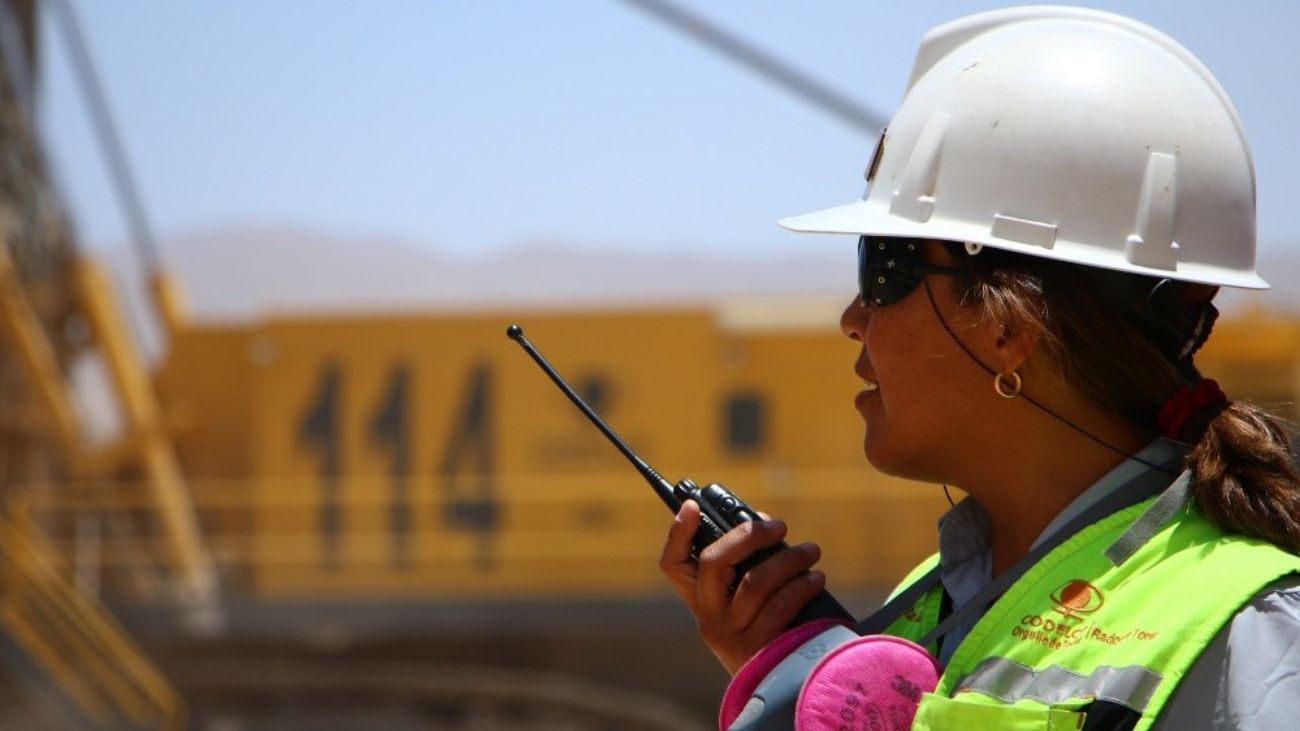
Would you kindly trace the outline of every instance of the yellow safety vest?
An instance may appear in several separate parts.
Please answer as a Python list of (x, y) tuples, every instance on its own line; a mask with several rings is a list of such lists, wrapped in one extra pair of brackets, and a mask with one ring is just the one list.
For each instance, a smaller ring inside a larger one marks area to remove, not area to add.
[[(1077, 533), (1039, 561), (992, 605), (958, 647), (933, 693), (923, 696), (913, 730), (1018, 731), (1083, 728), (1090, 703), (1100, 700), (1124, 706), (1141, 715), (1134, 731), (1148, 730), (1185, 673), (1223, 627), (1252, 596), (1277, 579), (1300, 570), (1300, 558), (1264, 541), (1223, 532), (1189, 503), (1154, 536), (1117, 566), (1105, 551), (1154, 502), (1154, 498), (1115, 513)], [(936, 586), (886, 631), (916, 641), (938, 623), (943, 589)], [(935, 565), (937, 557), (930, 558), (901, 585), (908, 586)]]

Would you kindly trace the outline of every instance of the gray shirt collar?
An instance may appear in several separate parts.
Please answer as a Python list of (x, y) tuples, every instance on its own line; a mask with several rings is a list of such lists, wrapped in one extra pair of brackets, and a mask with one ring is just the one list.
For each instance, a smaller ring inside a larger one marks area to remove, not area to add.
[(1140, 477), (1168, 483), (1174, 479), (1165, 472), (1153, 469), (1152, 465), (1167, 469), (1173, 468), (1176, 473), (1188, 450), (1184, 445), (1158, 437), (1136, 454), (1118, 465), (1079, 495), (1056, 517), (1048, 525), (1035, 541), (1031, 549), (1037, 546), (1070, 521), (1116, 489)]
[[(1131, 457), (1118, 465), (1081, 493), (1054, 518), (1037, 538), (1031, 548), (1036, 546), (1075, 517), (1115, 490), (1147, 472), (1151, 472), (1151, 479), (1170, 481), (1167, 473), (1152, 469), (1151, 464), (1167, 469), (1177, 465), (1186, 455), (1186, 446), (1163, 438), (1157, 438)], [(988, 514), (974, 498), (967, 497), (944, 514), (939, 521), (939, 551), (941, 564), (947, 565), (961, 563), (990, 548), (990, 524)]]
[[(991, 578), (991, 529), (989, 516), (975, 499), (968, 497), (949, 510), (939, 521), (939, 551), (943, 582), (955, 604), (959, 605), (976, 594)], [(1118, 488), (1137, 478), (1170, 481), (1166, 472), (1153, 469), (1151, 465), (1167, 468), (1178, 465), (1186, 453), (1186, 446), (1158, 437), (1132, 457), (1121, 463), (1080, 494), (1059, 514), (1048, 525), (1035, 541), (1036, 546), (1075, 517)]]

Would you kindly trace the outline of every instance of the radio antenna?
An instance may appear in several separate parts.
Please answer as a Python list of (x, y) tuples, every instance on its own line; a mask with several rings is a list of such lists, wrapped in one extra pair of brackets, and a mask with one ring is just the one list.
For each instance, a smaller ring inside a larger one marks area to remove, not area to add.
[(507, 336), (516, 341), (550, 378), (642, 475), (666, 505), (675, 512), (681, 507), (681, 502), (674, 494), (674, 486), (636, 454), (585, 402), (528, 340), (519, 325), (513, 324), (506, 329)]

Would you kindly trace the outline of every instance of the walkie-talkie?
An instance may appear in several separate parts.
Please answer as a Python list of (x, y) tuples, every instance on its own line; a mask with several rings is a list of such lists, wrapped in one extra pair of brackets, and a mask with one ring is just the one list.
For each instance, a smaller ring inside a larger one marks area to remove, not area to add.
[[(567, 396), (636, 468), (675, 515), (685, 500), (693, 500), (700, 506), (701, 522), (693, 538), (693, 554), (696, 558), (701, 551), (740, 523), (762, 519), (758, 514), (724, 486), (714, 483), (700, 487), (691, 479), (684, 479), (673, 485), (647, 464), (593, 411), (525, 337), (519, 325), (509, 325), (506, 335), (517, 342)], [(829, 618), (856, 621), (827, 591), (823, 590), (799, 612), (792, 624), (799, 625), (816, 619)], [(757, 551), (735, 568), (736, 582), (751, 568), (788, 546), (783, 543)]]

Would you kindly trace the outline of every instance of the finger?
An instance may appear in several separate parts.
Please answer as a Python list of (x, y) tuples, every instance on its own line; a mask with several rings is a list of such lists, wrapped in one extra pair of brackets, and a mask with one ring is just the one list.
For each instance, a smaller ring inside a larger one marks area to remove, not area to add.
[(660, 560), (660, 567), (666, 569), (684, 564), (694, 564), (691, 554), (692, 540), (700, 521), (700, 511), (697, 503), (692, 500), (688, 500), (683, 503), (670, 527), (667, 539)]
[(700, 513), (698, 505), (693, 501), (685, 501), (670, 527), (659, 561), (660, 570), (669, 578), (675, 589), (690, 606), (694, 607), (696, 600), (695, 582), (697, 570), (696, 561), (691, 557), (692, 539), (700, 521)]
[(783, 521), (744, 522), (701, 551), (697, 576), (697, 590), (702, 606), (714, 609), (722, 607), (730, 602), (730, 587), (735, 578), (734, 567), (742, 562), (757, 550), (780, 543), (788, 529)]
[(784, 585), (770, 597), (747, 630), (747, 634), (762, 638), (775, 637), (788, 628), (805, 605), (810, 601), (825, 587), (826, 579), (824, 572), (816, 569), (807, 573), (799, 575)]
[(781, 551), (751, 568), (741, 580), (732, 599), (731, 627), (738, 631), (749, 626), (773, 595), (791, 581), (806, 573), (822, 555), (820, 549), (815, 543), (805, 543)]

